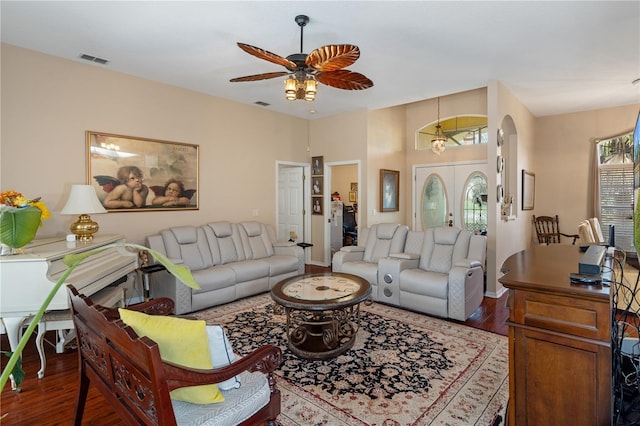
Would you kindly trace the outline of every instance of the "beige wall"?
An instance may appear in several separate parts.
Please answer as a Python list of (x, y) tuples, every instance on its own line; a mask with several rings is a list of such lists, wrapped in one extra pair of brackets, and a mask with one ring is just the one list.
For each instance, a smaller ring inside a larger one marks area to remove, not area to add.
[[(324, 156), (325, 169), (330, 163), (341, 162), (360, 162), (362, 170), (366, 170), (366, 133), (367, 111), (356, 111), (335, 116), (309, 121), (310, 135), (310, 146), (309, 159), (314, 156)], [(325, 248), (325, 234), (329, 208), (330, 197), (325, 192), (325, 216), (312, 215), (312, 241), (314, 245), (311, 249), (311, 263), (326, 265), (330, 264), (330, 258), (327, 258), (330, 250), (328, 237)], [(362, 181), (359, 188), (362, 205), (366, 205), (367, 201), (366, 193), (367, 181)], [(325, 188), (331, 187), (325, 172)]]
[(593, 158), (594, 139), (601, 139), (632, 131), (638, 115), (639, 105), (628, 105), (619, 107), (545, 117), (536, 120), (536, 128), (535, 161), (532, 168), (536, 175), (536, 185), (540, 190), (536, 191), (535, 207), (532, 213), (536, 215), (559, 215), (561, 230), (566, 233), (576, 233), (578, 225), (584, 219), (592, 216), (593, 212), (590, 205), (592, 200), (590, 188), (591, 174), (590, 164)]
[[(307, 162), (308, 121), (271, 112), (266, 109), (244, 105), (72, 61), (65, 60), (2, 44), (2, 126), (0, 188), (17, 190), (31, 197), (41, 196), (54, 214), (38, 233), (38, 237), (67, 234), (69, 225), (75, 218), (59, 215), (72, 183), (86, 183), (85, 131), (89, 130), (195, 144), (200, 146), (200, 210), (176, 212), (131, 212), (111, 213), (94, 217), (100, 225), (102, 233), (123, 233), (131, 242), (143, 242), (144, 236), (170, 226), (189, 224), (200, 224), (217, 220), (258, 220), (275, 225), (276, 160)], [(258, 217), (252, 216), (252, 210), (259, 210)]]
[[(360, 220), (366, 227), (379, 223), (405, 223), (410, 213), (407, 209), (406, 199), (409, 193), (407, 184), (410, 180), (410, 174), (405, 167), (406, 153), (404, 144), (405, 136), (405, 124), (406, 118), (404, 106), (369, 111), (367, 126), (367, 166), (363, 173), (364, 179), (369, 183), (366, 189), (368, 203), (364, 204), (360, 214)], [(400, 171), (399, 195), (399, 212), (380, 212), (380, 169), (395, 170)]]
[[(488, 114), (490, 142), (487, 146), (447, 149), (440, 157), (427, 150), (415, 151), (415, 131), (438, 117), (436, 99), (372, 111), (363, 110), (309, 121), (279, 114), (260, 107), (252, 107), (72, 61), (65, 60), (2, 44), (0, 171), (0, 189), (16, 189), (31, 197), (41, 196), (54, 213), (39, 232), (39, 237), (65, 234), (73, 218), (59, 215), (72, 183), (86, 183), (85, 130), (89, 130), (196, 144), (200, 146), (200, 211), (137, 213), (111, 213), (95, 217), (101, 225), (101, 233), (124, 233), (132, 242), (142, 242), (144, 236), (170, 226), (203, 223), (216, 220), (259, 220), (275, 225), (276, 161), (309, 162), (312, 156), (324, 156), (325, 164), (357, 162), (359, 166), (360, 227), (382, 222), (399, 222), (411, 225), (412, 203), (412, 169), (415, 165), (486, 159), (492, 165), (497, 155), (495, 132), (507, 116), (513, 121), (514, 135), (509, 135), (516, 145), (516, 192), (521, 187), (520, 172), (524, 168), (536, 173), (535, 210), (524, 212), (520, 211), (520, 193), (516, 194), (517, 216), (509, 222), (501, 221), (497, 203), (489, 203), (488, 288), (490, 294), (501, 290), (495, 274), (506, 257), (527, 247), (531, 239), (531, 215), (557, 211), (568, 228), (589, 215), (588, 200), (589, 147), (591, 138), (611, 136), (632, 129), (640, 105), (635, 105), (547, 117), (535, 118), (500, 82), (490, 82), (488, 87), (441, 97), (441, 118), (462, 114)], [(379, 207), (379, 169), (400, 170), (400, 212), (372, 214)], [(312, 263), (327, 264), (324, 240), (326, 216), (312, 216)], [(490, 198), (494, 199), (497, 174), (489, 173)]]
[[(500, 206), (497, 202), (489, 204), (489, 213), (487, 267), (487, 291), (492, 294), (498, 295), (504, 290), (502, 286), (497, 280), (500, 276), (500, 268), (505, 259), (512, 254), (527, 248), (529, 241), (526, 237), (530, 224), (530, 212), (524, 212), (520, 210), (521, 188), (519, 173), (521, 169), (531, 170), (533, 152), (535, 136), (535, 119), (527, 109), (511, 93), (504, 85), (494, 81), (489, 84), (488, 100), (489, 110), (489, 128), (490, 142), (488, 148), (489, 164), (496, 164), (498, 152), (496, 141), (496, 133), (498, 128), (502, 128), (505, 132), (505, 145), (509, 144), (508, 149), (500, 150), (502, 155), (508, 154), (506, 169), (511, 170), (511, 180), (509, 189), (514, 199), (514, 217), (506, 221), (500, 217)], [(493, 173), (489, 174), (489, 188), (495, 188), (499, 182), (497, 172), (495, 168)], [(489, 195), (490, 199), (496, 200), (496, 194), (495, 189)]]

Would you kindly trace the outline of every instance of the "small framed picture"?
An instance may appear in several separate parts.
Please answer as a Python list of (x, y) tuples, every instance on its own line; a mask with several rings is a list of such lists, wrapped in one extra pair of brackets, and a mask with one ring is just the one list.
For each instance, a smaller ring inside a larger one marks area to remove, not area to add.
[(399, 171), (380, 169), (380, 212), (393, 212), (399, 210)]
[(522, 210), (534, 210), (535, 188), (535, 174), (529, 171), (522, 169)]
[(349, 201), (353, 203), (357, 201), (357, 192), (355, 191), (350, 191), (349, 194)]
[(312, 177), (312, 195), (315, 196), (323, 195), (323, 177), (321, 176), (315, 176), (317, 177)]
[(351, 182), (350, 187), (350, 191), (357, 191), (358, 189), (358, 183), (356, 182)]
[(324, 175), (323, 174), (324, 164), (323, 160), (323, 156), (314, 156), (316, 157), (312, 157), (312, 176)]
[(312, 197), (312, 214), (315, 215), (323, 215), (323, 198), (324, 197), (321, 196), (317, 197)]

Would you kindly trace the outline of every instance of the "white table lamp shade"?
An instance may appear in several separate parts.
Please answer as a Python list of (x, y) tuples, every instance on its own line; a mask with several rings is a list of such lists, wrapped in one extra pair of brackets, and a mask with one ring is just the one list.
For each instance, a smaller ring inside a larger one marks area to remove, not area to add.
[(70, 227), (71, 232), (75, 235), (78, 240), (86, 242), (91, 241), (94, 235), (99, 229), (99, 225), (90, 218), (89, 214), (94, 214), (107, 213), (107, 211), (102, 205), (98, 198), (94, 187), (90, 185), (72, 185), (68, 201), (62, 210), (60, 214), (75, 214), (79, 215), (78, 221), (73, 223)]
[(98, 198), (94, 187), (90, 185), (72, 185), (68, 201), (62, 210), (60, 214), (92, 214), (107, 213), (107, 211), (102, 205)]

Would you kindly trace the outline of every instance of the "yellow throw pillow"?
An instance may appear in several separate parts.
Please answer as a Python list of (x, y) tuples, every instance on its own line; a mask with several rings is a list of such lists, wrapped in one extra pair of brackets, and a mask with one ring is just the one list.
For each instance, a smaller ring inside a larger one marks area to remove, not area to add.
[[(158, 344), (161, 357), (164, 360), (187, 367), (202, 369), (212, 369), (212, 367), (205, 321), (155, 315), (150, 315), (125, 309), (119, 309), (120, 316), (124, 323), (131, 327), (140, 336), (147, 336)], [(211, 384), (174, 389), (171, 393), (171, 399), (198, 404), (206, 404), (224, 401), (224, 397), (220, 392), (216, 384)]]

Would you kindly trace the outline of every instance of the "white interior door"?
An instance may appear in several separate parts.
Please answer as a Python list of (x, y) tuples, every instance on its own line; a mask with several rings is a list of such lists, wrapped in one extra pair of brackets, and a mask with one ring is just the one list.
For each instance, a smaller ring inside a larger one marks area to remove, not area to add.
[(487, 163), (460, 163), (446, 165), (417, 167), (415, 172), (414, 217), (413, 230), (423, 230), (429, 227), (446, 226), (451, 219), (454, 226), (463, 227), (462, 210), (466, 184), (470, 176), (476, 172), (480, 172), (487, 176)]
[(296, 242), (305, 242), (304, 227), (304, 184), (303, 167), (295, 166), (280, 166), (278, 176), (278, 221), (277, 232), (279, 241), (285, 241), (290, 239), (292, 231), (297, 237)]

